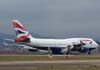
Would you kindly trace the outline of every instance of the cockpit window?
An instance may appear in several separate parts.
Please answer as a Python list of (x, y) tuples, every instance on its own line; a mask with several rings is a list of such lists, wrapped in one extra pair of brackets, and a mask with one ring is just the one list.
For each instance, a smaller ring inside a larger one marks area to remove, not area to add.
[(92, 44), (92, 40), (91, 42), (88, 44)]

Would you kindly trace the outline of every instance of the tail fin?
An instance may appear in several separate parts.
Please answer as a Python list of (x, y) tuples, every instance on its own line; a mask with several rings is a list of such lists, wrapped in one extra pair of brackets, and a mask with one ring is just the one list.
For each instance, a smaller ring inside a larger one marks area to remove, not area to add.
[(16, 37), (15, 42), (30, 42), (30, 38), (29, 37), (30, 35), (26, 28), (17, 20), (13, 20), (13, 25), (16, 33)]

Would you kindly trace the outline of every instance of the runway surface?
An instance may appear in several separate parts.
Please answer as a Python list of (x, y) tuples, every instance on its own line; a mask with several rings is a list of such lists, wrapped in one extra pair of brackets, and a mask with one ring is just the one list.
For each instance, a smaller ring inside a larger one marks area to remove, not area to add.
[(0, 62), (0, 67), (27, 67), (40, 66), (82, 66), (93, 65), (100, 66), (100, 60), (68, 60), (66, 61), (12, 61), (4, 62)]

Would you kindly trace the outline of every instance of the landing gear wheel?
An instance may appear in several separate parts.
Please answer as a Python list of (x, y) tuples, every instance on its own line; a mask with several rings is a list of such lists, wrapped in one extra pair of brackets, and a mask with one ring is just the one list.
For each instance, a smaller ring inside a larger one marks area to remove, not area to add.
[(72, 46), (68, 46), (68, 52), (67, 50), (66, 55), (70, 55), (71, 53), (70, 47)]
[(88, 54), (91, 55), (91, 51), (89, 49)]
[(72, 53), (68, 52), (67, 51), (66, 55), (70, 55)]

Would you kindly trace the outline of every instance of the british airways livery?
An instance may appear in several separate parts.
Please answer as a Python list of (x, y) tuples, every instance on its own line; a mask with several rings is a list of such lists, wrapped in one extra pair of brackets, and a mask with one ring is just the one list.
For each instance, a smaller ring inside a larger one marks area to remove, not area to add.
[(15, 41), (16, 43), (32, 47), (33, 48), (40, 50), (47, 50), (48, 52), (48, 48), (53, 52), (51, 53), (58, 54), (65, 53), (69, 53), (69, 49), (71, 51), (78, 51), (82, 53), (86, 53), (91, 54), (91, 50), (96, 49), (94, 48), (98, 47), (98, 45), (93, 39), (89, 38), (75, 38), (61, 39), (44, 39), (36, 38), (32, 37), (32, 36), (22, 24), (17, 20), (13, 20), (13, 25), (16, 33), (16, 37)]

